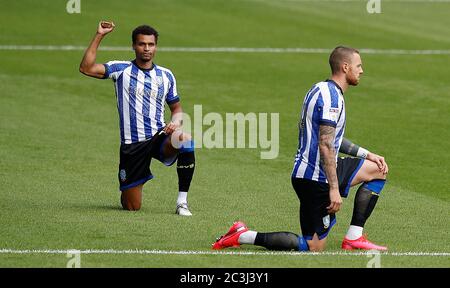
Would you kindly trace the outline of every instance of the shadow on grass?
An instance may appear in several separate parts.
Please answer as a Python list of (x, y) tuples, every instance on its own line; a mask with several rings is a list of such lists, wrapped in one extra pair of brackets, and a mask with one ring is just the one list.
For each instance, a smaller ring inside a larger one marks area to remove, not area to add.
[(68, 209), (82, 211), (86, 211), (93, 212), (91, 211), (102, 212), (110, 211), (113, 212), (117, 212), (117, 211), (125, 213), (140, 213), (147, 214), (162, 215), (166, 215), (171, 216), (169, 215), (179, 216), (175, 214), (175, 209), (169, 209), (166, 207), (155, 207), (147, 206), (147, 207), (143, 205), (141, 209), (137, 211), (128, 211), (123, 209), (120, 204), (113, 204), (107, 203), (109, 204), (93, 203), (78, 203), (71, 205), (69, 204), (65, 205), (64, 209)]
[(120, 205), (116, 204), (106, 204), (80, 203), (79, 203), (71, 205), (69, 204), (66, 205), (65, 209), (83, 210), (94, 211), (125, 211)]

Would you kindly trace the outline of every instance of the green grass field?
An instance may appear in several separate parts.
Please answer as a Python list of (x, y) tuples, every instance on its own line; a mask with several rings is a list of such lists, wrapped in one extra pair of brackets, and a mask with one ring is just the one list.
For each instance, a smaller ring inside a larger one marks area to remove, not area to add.
[[(369, 257), (356, 253), (340, 254), (340, 243), (349, 225), (353, 204), (354, 188), (337, 216), (338, 222), (328, 237), (327, 254), (267, 255), (265, 249), (251, 246), (228, 251), (256, 252), (251, 255), (209, 254), (211, 243), (237, 219), (245, 221), (250, 228), (261, 232), (278, 231), (300, 232), (298, 220), (298, 201), (290, 183), (290, 174), (297, 145), (297, 123), (303, 97), (312, 84), (328, 77), (328, 53), (159, 52), (154, 62), (171, 69), (175, 73), (184, 111), (192, 115), (194, 105), (202, 105), (204, 113), (280, 113), (279, 156), (273, 160), (260, 160), (260, 149), (196, 149), (197, 167), (188, 198), (194, 217), (185, 218), (174, 215), (177, 192), (176, 170), (154, 161), (151, 168), (155, 178), (145, 185), (143, 208), (137, 212), (125, 212), (120, 209), (117, 175), (119, 139), (118, 117), (112, 81), (86, 78), (77, 71), (83, 50), (19, 50), (0, 48), (0, 54), (0, 267), (65, 267), (68, 260), (65, 253), (14, 253), (3, 250), (117, 250), (200, 251), (205, 254), (81, 254), (81, 267), (366, 267)], [(359, 86), (346, 92), (347, 127), (346, 137), (386, 158), (390, 168), (389, 181), (365, 230), (373, 241), (390, 247), (389, 253), (381, 255), (381, 267), (450, 267), (450, 152), (450, 92), (449, 88), (450, 40), (450, 2), (405, 1), (382, 1), (382, 14), (368, 14), (365, 1), (196, 1), (103, 1), (81, 0), (81, 14), (67, 14), (65, 0), (15, 1), (0, 0), (0, 47), (8, 45), (70, 45), (87, 47), (100, 19), (113, 19), (117, 29), (104, 40), (103, 46), (130, 46), (132, 29), (145, 22), (160, 31), (159, 47), (323, 48), (331, 50), (340, 44), (369, 49), (441, 50), (447, 53), (434, 55), (371, 53), (362, 54), (365, 73)], [(131, 51), (99, 51), (98, 62), (132, 59), (134, 55)]]

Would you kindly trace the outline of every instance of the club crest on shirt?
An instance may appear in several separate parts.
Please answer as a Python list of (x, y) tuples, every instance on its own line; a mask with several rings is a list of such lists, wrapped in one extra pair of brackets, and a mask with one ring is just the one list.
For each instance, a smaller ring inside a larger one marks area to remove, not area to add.
[(157, 86), (158, 88), (162, 87), (163, 83), (163, 77), (161, 76), (157, 76), (154, 78), (152, 78), (151, 83), (152, 81), (152, 86)]
[(324, 217), (323, 218), (324, 229), (327, 229), (330, 225), (330, 217), (331, 216), (327, 215)]
[(126, 171), (123, 169), (121, 169), (119, 173), (120, 180), (121, 182), (125, 182), (126, 180)]
[(158, 94), (158, 91), (163, 89), (163, 77), (161, 76), (156, 76), (156, 78), (152, 78), (151, 84), (152, 88), (150, 94), (151, 97), (153, 98), (157, 98)]
[(143, 97), (145, 93), (144, 90), (145, 89), (137, 89), (136, 94), (138, 95), (136, 96), (140, 96)]

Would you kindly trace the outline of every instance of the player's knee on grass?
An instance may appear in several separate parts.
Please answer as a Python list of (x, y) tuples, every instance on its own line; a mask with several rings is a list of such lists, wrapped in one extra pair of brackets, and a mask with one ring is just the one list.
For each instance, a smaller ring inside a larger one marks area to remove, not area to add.
[(309, 251), (314, 252), (320, 252), (325, 250), (325, 245), (323, 244), (317, 243), (310, 241), (312, 242), (308, 242), (309, 250)]
[(124, 210), (132, 211), (136, 211), (140, 210), (141, 206), (141, 202), (139, 201), (131, 201), (123, 199), (121, 201), (122, 206)]
[(142, 188), (140, 187), (136, 187), (132, 188), (122, 192), (121, 197), (121, 203), (124, 210), (132, 211), (136, 211), (140, 210), (142, 202), (141, 194), (142, 192)]
[(326, 244), (326, 238), (324, 238), (320, 240), (319, 239), (317, 235), (318, 234), (315, 234), (312, 240), (308, 240), (307, 242), (309, 247), (309, 251), (314, 252), (320, 252), (325, 250)]

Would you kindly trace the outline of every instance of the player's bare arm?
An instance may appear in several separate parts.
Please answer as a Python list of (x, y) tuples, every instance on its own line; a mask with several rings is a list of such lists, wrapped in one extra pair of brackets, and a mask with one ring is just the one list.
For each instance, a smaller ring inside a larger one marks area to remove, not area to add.
[(320, 160), (323, 168), (324, 168), (330, 189), (330, 204), (327, 208), (329, 213), (335, 213), (339, 210), (342, 203), (342, 199), (339, 192), (339, 188), (336, 167), (336, 151), (334, 147), (335, 133), (336, 129), (333, 127), (324, 125), (320, 125), (319, 132), (319, 139)]
[(180, 101), (175, 103), (171, 104), (170, 103), (169, 107), (171, 111), (171, 119), (170, 123), (168, 123), (164, 129), (164, 132), (169, 135), (171, 135), (175, 130), (179, 129), (182, 125), (182, 109)]
[(103, 78), (105, 74), (105, 68), (103, 64), (96, 63), (96, 57), (98, 48), (104, 36), (111, 32), (115, 27), (114, 23), (106, 21), (101, 21), (98, 25), (97, 31), (94, 37), (89, 46), (85, 52), (84, 56), (80, 64), (79, 71), (84, 74), (91, 77), (98, 78)]
[(355, 144), (349, 140), (345, 138), (343, 138), (343, 140), (339, 149), (339, 152), (352, 156), (363, 158), (373, 162), (376, 163), (379, 169), (383, 174), (387, 174), (388, 172), (388, 166), (384, 158), (384, 157), (381, 156), (371, 152)]

